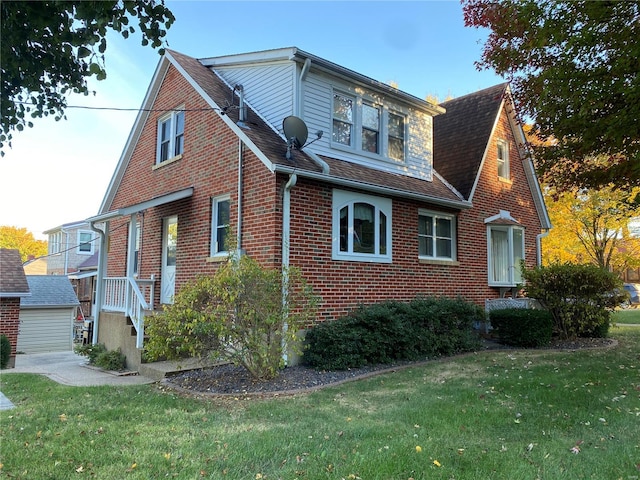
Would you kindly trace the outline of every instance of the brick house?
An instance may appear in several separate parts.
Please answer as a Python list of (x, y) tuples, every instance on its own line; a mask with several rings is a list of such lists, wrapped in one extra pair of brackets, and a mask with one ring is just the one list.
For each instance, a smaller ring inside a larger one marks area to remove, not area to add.
[(20, 254), (18, 250), (10, 249), (0, 249), (0, 334), (7, 336), (11, 345), (11, 350), (8, 368), (14, 368), (20, 321), (20, 308), (21, 298), (30, 296), (31, 294), (28, 282), (23, 268)]
[(93, 339), (111, 348), (122, 347), (132, 367), (140, 360), (134, 349), (142, 347), (144, 315), (171, 300), (180, 287), (197, 275), (213, 273), (232, 247), (271, 267), (298, 266), (322, 299), (318, 321), (335, 319), (357, 305), (388, 299), (411, 299), (418, 294), (459, 296), (484, 306), (485, 300), (511, 294), (520, 281), (519, 260), (533, 267), (540, 259), (540, 238), (551, 226), (532, 164), (524, 146), (524, 137), (511, 102), (507, 83), (436, 105), (296, 48), (280, 49), (199, 60), (168, 50), (159, 63), (97, 215), (86, 221), (102, 232), (99, 268), (106, 278), (98, 284), (98, 319)]

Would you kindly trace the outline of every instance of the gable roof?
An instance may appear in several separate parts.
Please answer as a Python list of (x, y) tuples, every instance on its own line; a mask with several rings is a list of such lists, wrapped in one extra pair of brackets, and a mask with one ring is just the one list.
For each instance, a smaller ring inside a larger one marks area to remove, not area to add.
[(470, 94), (447, 101), (442, 104), (446, 109), (445, 114), (434, 117), (433, 130), (434, 168), (463, 195), (465, 199), (469, 199), (483, 160), (487, 146), (497, 120), (508, 86), (506, 82)]
[(19, 251), (16, 249), (0, 249), (0, 297), (23, 297), (31, 295), (24, 271)]
[[(237, 108), (225, 108), (229, 99), (234, 93), (233, 88), (199, 60), (172, 50), (167, 50), (159, 63), (122, 155), (112, 178), (97, 216), (92, 219), (102, 218), (108, 214), (110, 206), (125, 171), (145, 122), (149, 117), (149, 111), (158, 92), (168, 69), (172, 66), (178, 70), (227, 125), (262, 162), (270, 171), (296, 175), (342, 186), (372, 191), (380, 191), (402, 197), (411, 198), (455, 208), (468, 208), (472, 205), (440, 177), (435, 175), (432, 181), (422, 180), (332, 158), (319, 157), (303, 150), (295, 150), (290, 159), (286, 159), (286, 141), (283, 134), (270, 125), (247, 103), (247, 116), (245, 122), (239, 122), (239, 112)], [(329, 164), (329, 172), (323, 169), (322, 162)]]
[(70, 281), (66, 276), (58, 275), (30, 275), (26, 277), (32, 295), (29, 297), (22, 298), (20, 304), (21, 308), (28, 307), (34, 308), (41, 307), (72, 307), (80, 304)]

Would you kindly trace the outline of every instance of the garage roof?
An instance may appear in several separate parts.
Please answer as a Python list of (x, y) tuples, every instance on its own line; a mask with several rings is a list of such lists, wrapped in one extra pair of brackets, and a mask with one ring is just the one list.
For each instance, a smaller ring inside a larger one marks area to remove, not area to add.
[(21, 308), (62, 307), (70, 307), (79, 305), (78, 299), (69, 279), (65, 276), (49, 275), (30, 275), (26, 277), (32, 295), (21, 299)]

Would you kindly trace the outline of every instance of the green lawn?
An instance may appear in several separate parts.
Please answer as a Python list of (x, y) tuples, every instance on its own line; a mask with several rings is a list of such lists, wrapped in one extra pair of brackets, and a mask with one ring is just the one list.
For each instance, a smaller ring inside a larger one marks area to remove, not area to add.
[(612, 317), (612, 322), (620, 324), (636, 324), (640, 325), (640, 308), (631, 308), (629, 309), (620, 309), (615, 312)]
[(402, 479), (483, 479), (637, 479), (640, 475), (640, 327), (613, 327), (610, 334), (619, 342), (615, 348), (585, 351), (506, 350), (477, 353), (439, 361), (298, 396), (267, 399), (226, 398), (222, 400), (183, 397), (158, 386), (102, 387), (67, 387), (36, 375), (20, 374), (1, 375), (1, 389), (18, 407), (0, 413), (0, 476), (15, 479), (245, 479)]

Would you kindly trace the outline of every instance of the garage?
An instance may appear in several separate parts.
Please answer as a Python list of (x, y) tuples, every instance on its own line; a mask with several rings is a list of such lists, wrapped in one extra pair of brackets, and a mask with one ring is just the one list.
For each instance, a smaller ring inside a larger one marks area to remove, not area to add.
[(71, 284), (66, 276), (33, 275), (35, 276), (26, 276), (32, 296), (21, 298), (19, 320), (19, 328), (17, 342), (17, 352), (25, 354), (64, 351), (70, 351), (73, 347), (73, 328), (75, 315), (79, 302)]

